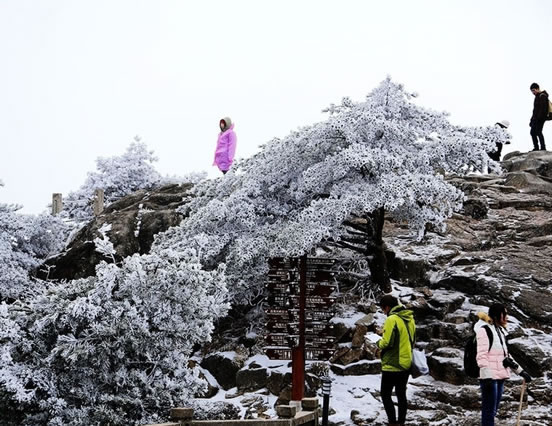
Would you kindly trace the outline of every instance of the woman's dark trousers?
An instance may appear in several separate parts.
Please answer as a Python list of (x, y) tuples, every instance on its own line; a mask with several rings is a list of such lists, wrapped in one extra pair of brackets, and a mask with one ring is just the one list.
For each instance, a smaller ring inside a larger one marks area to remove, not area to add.
[(486, 379), (484, 380), (480, 380), (480, 384), (482, 396), (482, 407), (481, 426), (495, 426), (495, 417), (502, 397), (504, 386), (504, 380), (498, 380)]
[[(401, 424), (405, 423), (406, 418), (407, 406), (406, 389), (409, 376), (409, 371), (399, 372), (392, 372), (382, 371), (381, 390), (381, 396), (388, 419), (388, 423), (397, 423)], [(391, 395), (394, 387), (398, 402), (398, 419), (397, 419), (394, 406)]]
[(540, 142), (540, 150), (546, 150), (545, 143), (543, 132), (544, 121), (535, 121), (531, 123), (531, 129), (530, 133), (533, 141), (534, 150), (539, 150), (539, 140)]

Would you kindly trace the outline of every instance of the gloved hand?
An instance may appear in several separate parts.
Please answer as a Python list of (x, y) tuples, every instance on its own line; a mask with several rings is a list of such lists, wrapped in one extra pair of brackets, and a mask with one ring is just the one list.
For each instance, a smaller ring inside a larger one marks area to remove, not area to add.
[(519, 375), (526, 381), (524, 382), (528, 383), (532, 381), (532, 377), (524, 370), (519, 373)]

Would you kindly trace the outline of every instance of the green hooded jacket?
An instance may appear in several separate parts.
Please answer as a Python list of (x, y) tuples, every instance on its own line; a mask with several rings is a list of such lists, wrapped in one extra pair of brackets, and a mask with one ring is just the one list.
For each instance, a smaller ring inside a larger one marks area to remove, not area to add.
[[(399, 305), (392, 308), (384, 324), (382, 338), (376, 343), (381, 350), (381, 359), (382, 371), (395, 372), (406, 371), (410, 369), (412, 360), (412, 346), (415, 341), (416, 329), (412, 310), (407, 310), (403, 305)], [(412, 345), (408, 339), (412, 339)], [(410, 338), (408, 333), (410, 331)]]

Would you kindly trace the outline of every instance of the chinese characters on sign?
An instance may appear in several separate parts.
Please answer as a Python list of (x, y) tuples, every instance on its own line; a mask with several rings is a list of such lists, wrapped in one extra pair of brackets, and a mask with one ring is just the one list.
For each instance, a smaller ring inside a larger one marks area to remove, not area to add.
[(304, 359), (309, 360), (327, 360), (333, 355), (334, 337), (330, 335), (331, 326), (329, 321), (333, 316), (332, 306), (335, 300), (337, 289), (337, 283), (331, 270), (336, 260), (325, 258), (273, 258), (269, 260), (269, 269), (267, 287), (270, 293), (266, 299), (265, 311), (268, 317), (266, 342), (268, 346), (264, 349), (270, 359), (292, 359), (292, 349), (300, 347), (304, 352)]

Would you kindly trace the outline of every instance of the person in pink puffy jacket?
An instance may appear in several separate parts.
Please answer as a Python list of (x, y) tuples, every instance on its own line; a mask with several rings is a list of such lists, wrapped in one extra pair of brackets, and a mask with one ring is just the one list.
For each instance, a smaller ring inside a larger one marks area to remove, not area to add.
[[(503, 361), (508, 355), (506, 339), (507, 312), (503, 304), (493, 304), (489, 309), (489, 315), (482, 312), (478, 312), (479, 321), (475, 324), (474, 328), (477, 338), (477, 362), (480, 369), (480, 375), (479, 377), (482, 396), (482, 426), (495, 426), (494, 419), (498, 410), (504, 387), (504, 380), (510, 377), (510, 371), (503, 366)], [(489, 329), (492, 334), (491, 344), (488, 333)]]
[[(497, 303), (492, 305), (489, 309), (488, 315), (482, 312), (478, 313), (479, 320), (474, 327), (477, 338), (477, 363), (480, 369), (479, 379), (482, 397), (482, 409), (481, 426), (494, 426), (496, 414), (502, 397), (505, 379), (510, 378), (510, 368), (505, 367), (505, 358), (513, 362), (509, 355), (507, 343), (507, 311), (505, 306)], [(526, 372), (520, 369), (516, 371), (528, 382), (532, 379)], [(514, 366), (518, 367), (514, 362)]]
[(216, 165), (225, 175), (233, 163), (236, 147), (237, 138), (234, 129), (234, 125), (229, 117), (226, 117), (220, 120), (219, 124), (221, 132), (219, 133), (217, 143), (213, 165)]

